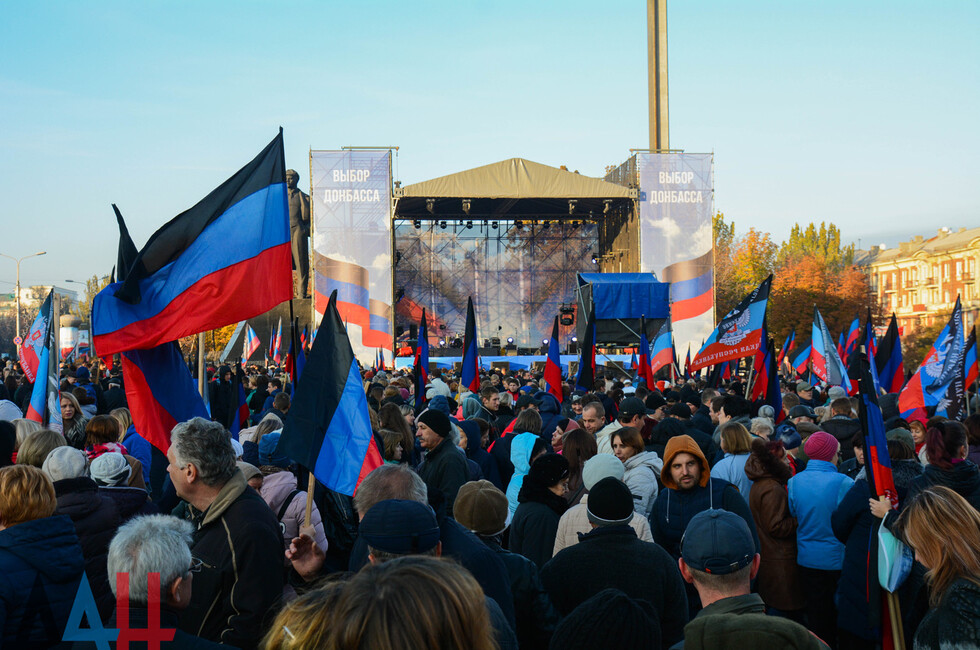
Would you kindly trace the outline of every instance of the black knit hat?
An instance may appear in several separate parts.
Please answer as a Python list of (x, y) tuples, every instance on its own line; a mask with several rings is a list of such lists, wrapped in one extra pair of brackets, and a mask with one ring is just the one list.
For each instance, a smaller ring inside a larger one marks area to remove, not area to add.
[(417, 421), (423, 423), (437, 434), (443, 438), (449, 437), (451, 430), (451, 426), (449, 418), (446, 414), (438, 410), (430, 409), (424, 411), (418, 416)]
[(569, 476), (569, 465), (567, 460), (561, 455), (553, 453), (547, 453), (534, 461), (530, 468), (527, 478), (534, 483), (542, 487), (552, 487)]
[(628, 648), (638, 650), (653, 650), (661, 648), (661, 631), (658, 617), (650, 604), (645, 601), (632, 599), (620, 590), (609, 588), (601, 591), (575, 608), (556, 628), (549, 647), (553, 650), (570, 650), (604, 648)]
[(632, 520), (634, 512), (633, 499), (629, 488), (621, 481), (612, 477), (607, 477), (597, 482), (589, 492), (587, 504), (587, 515), (590, 522), (598, 526), (603, 526), (627, 524)]

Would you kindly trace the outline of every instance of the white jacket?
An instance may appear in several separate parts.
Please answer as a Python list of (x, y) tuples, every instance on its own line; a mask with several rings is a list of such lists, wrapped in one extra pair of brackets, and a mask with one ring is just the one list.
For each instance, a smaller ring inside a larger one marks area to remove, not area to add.
[(635, 512), (647, 516), (658, 493), (657, 475), (659, 476), (663, 467), (663, 461), (656, 452), (648, 452), (644, 451), (629, 458), (624, 463), (625, 468), (624, 481), (633, 496)]
[(623, 425), (617, 420), (615, 420), (598, 431), (596, 435), (598, 449), (598, 453), (604, 453), (613, 454), (611, 438), (611, 434), (617, 430), (623, 428)]
[[(591, 531), (592, 527), (587, 514), (587, 502), (588, 494), (582, 496), (580, 503), (566, 511), (560, 518), (557, 531), (553, 553), (555, 556), (560, 550), (579, 543), (578, 533), (587, 533)], [(640, 540), (654, 542), (648, 519), (641, 514), (635, 513), (630, 523)]]

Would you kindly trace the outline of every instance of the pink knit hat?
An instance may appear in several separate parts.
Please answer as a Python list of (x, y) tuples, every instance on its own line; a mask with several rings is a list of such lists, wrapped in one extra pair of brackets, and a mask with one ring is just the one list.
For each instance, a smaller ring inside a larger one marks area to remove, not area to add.
[(810, 435), (806, 440), (804, 444), (804, 451), (807, 457), (814, 460), (831, 461), (839, 449), (839, 444), (836, 438), (830, 434), (823, 431), (817, 431)]

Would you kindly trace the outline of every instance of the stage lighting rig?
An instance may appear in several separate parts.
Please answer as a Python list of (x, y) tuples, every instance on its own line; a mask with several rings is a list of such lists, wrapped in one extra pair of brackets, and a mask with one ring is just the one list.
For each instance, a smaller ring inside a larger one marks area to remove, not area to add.
[(492, 221), (491, 224), (491, 228), (496, 230), (497, 229), (499, 224), (498, 223), (497, 221)]
[(447, 228), (447, 223), (444, 219), (443, 221), (440, 221), (439, 224), (440, 228), (444, 230)]
[(468, 229), (472, 229), (473, 225), (473, 223), (471, 220), (466, 222), (465, 227)]
[(414, 228), (418, 230), (422, 228), (422, 224), (421, 220), (415, 219), (414, 221), (413, 219), (413, 224)]

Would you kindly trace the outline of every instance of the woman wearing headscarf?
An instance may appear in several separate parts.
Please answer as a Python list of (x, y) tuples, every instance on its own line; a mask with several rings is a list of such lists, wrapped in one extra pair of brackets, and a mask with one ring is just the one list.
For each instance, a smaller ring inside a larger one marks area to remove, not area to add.
[(518, 497), (519, 505), (512, 519), (509, 546), (511, 551), (519, 553), (532, 561), (540, 568), (552, 557), (559, 521), (568, 507), (564, 496), (568, 488), (568, 463), (562, 455), (547, 452), (534, 462), (522, 486)]
[(465, 420), (459, 423), (461, 444), (465, 438), (465, 445), (461, 445), (465, 452), (468, 459), (474, 462), (479, 466), (483, 479), (490, 481), (499, 489), (503, 490), (503, 486), (501, 481), (496, 462), (482, 446), (482, 437), (481, 428), (475, 418), (474, 420)]

